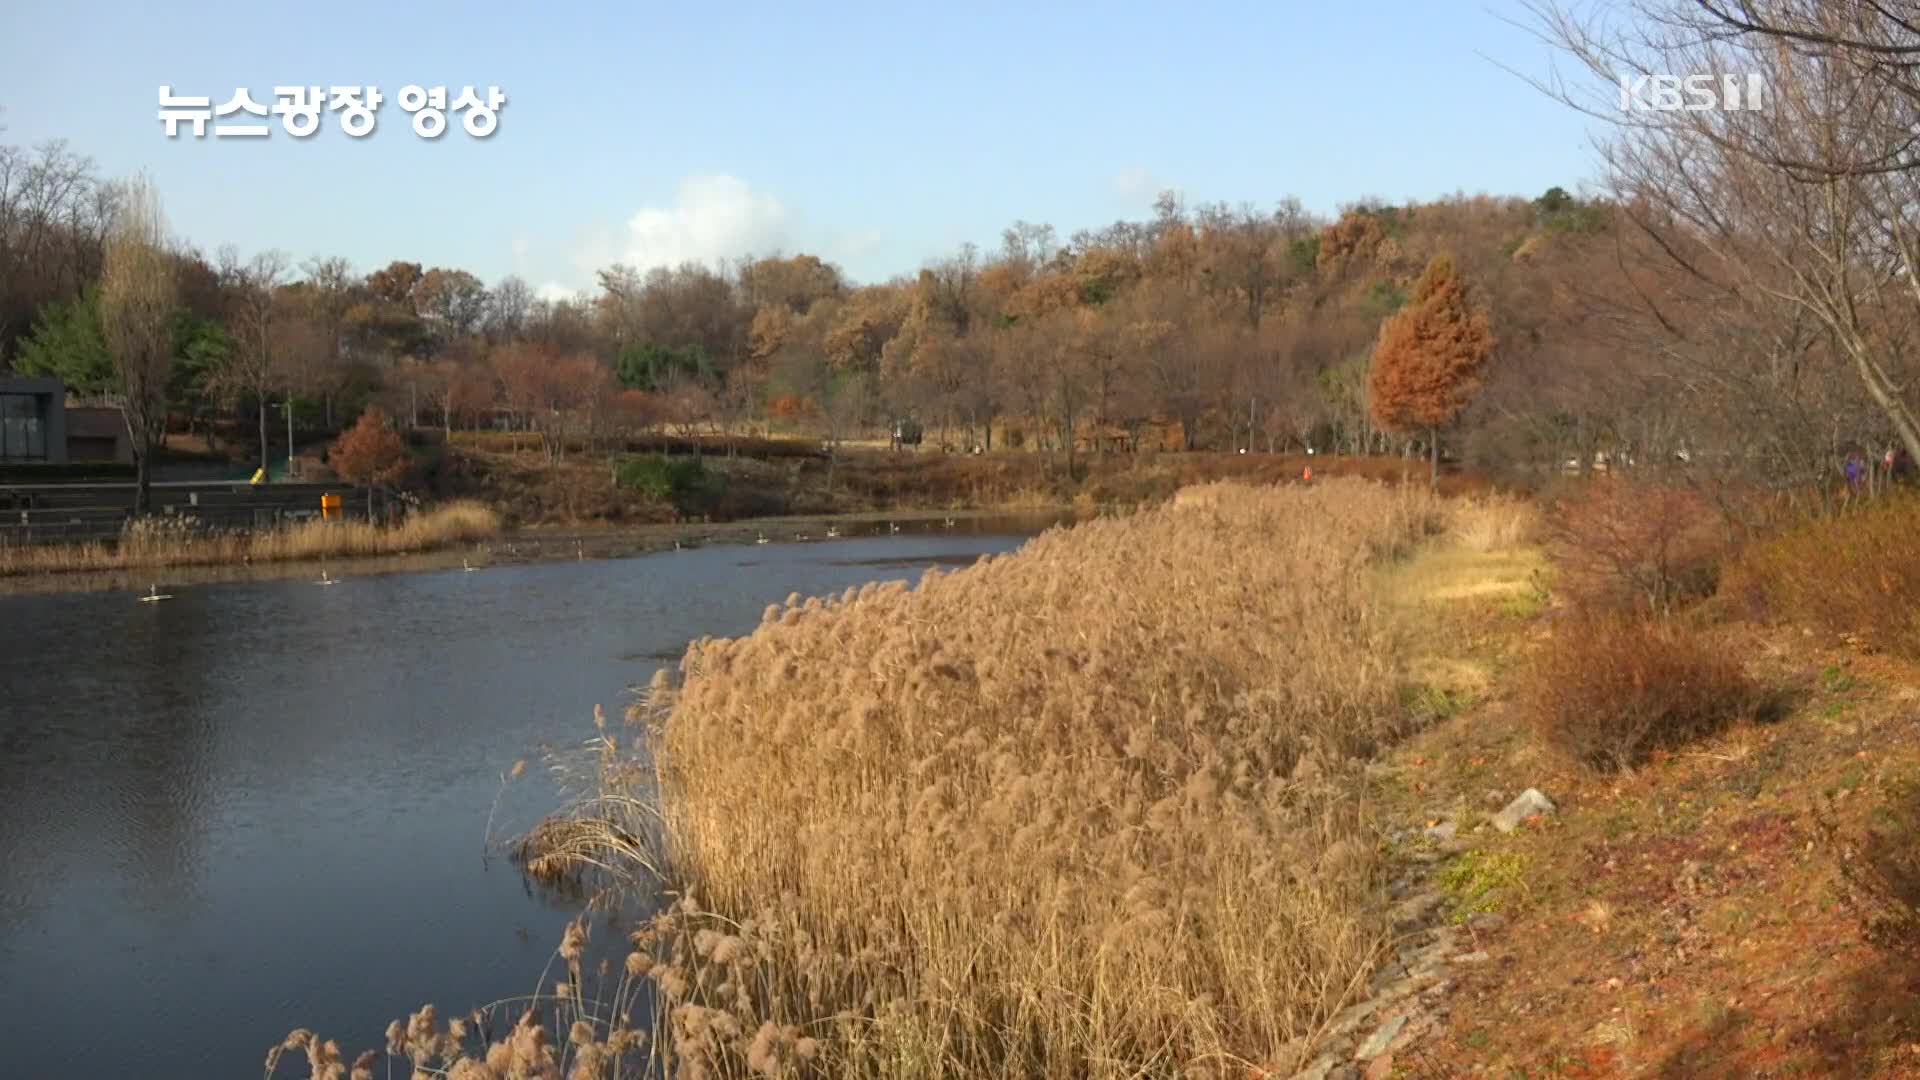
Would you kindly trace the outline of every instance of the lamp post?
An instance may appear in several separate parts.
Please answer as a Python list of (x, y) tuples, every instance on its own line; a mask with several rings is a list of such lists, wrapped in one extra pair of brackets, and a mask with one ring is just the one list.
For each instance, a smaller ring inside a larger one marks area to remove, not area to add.
[(291, 481), (293, 477), (295, 468), (295, 453), (293, 431), (292, 403), (290, 398), (276, 406), (284, 412), (286, 417), (288, 449), (287, 454), (287, 466), (285, 479)]

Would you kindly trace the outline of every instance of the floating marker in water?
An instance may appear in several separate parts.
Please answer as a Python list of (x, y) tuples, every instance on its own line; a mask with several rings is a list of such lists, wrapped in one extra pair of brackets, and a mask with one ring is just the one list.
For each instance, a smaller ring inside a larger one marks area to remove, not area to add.
[(152, 602), (172, 599), (172, 594), (159, 594), (157, 591), (157, 584), (150, 584), (150, 590), (148, 594), (139, 598), (140, 602)]

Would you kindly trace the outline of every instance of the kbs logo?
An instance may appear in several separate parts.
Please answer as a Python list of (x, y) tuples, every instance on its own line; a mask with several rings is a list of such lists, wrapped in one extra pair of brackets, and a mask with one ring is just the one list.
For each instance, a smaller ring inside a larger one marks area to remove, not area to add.
[(1619, 107), (1621, 111), (1759, 111), (1765, 109), (1766, 85), (1763, 75), (1754, 72), (1743, 77), (1731, 74), (1720, 76), (1701, 74), (1682, 76), (1644, 74), (1637, 77), (1622, 75), (1619, 80)]

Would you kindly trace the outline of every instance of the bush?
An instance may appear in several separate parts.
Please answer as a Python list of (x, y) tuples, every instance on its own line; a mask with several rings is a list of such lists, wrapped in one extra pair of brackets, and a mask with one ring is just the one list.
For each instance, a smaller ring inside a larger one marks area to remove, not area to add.
[(1560, 569), (1560, 589), (1579, 610), (1594, 612), (1638, 612), (1662, 616), (1687, 603), (1715, 593), (1721, 563), (1732, 545), (1708, 501), (1695, 492), (1646, 480), (1608, 477), (1586, 481), (1572, 494), (1558, 500), (1549, 519), (1550, 540)]
[(626, 458), (618, 465), (617, 476), (621, 485), (638, 491), (653, 501), (671, 505), (682, 515), (711, 514), (721, 495), (724, 487), (724, 477), (708, 471), (700, 456), (672, 456), (661, 454), (643, 454)]
[(1597, 769), (1627, 769), (1644, 761), (1654, 750), (1673, 747), (1708, 734), (1754, 712), (1760, 697), (1735, 656), (1701, 630), (1669, 620), (1656, 621), (1619, 614), (1581, 616), (1562, 625), (1533, 657), (1520, 682), (1520, 699), (1544, 742)]
[(1809, 623), (1838, 635), (1857, 635), (1878, 649), (1920, 658), (1920, 498), (1904, 496), (1883, 500), (1853, 514), (1804, 523), (1750, 547), (1729, 571), (1728, 590), (1776, 617)]
[(354, 484), (392, 484), (402, 481), (411, 469), (412, 461), (404, 441), (391, 425), (386, 414), (377, 407), (371, 407), (361, 414), (355, 425), (338, 438), (328, 452), (327, 463), (341, 479)]

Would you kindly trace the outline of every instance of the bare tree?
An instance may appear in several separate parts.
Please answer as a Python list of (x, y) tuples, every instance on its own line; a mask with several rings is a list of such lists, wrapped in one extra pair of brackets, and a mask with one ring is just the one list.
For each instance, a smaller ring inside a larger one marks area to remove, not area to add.
[(323, 401), (325, 426), (332, 428), (334, 397), (345, 367), (346, 316), (353, 299), (353, 291), (359, 279), (349, 260), (343, 257), (312, 257), (300, 266), (305, 276), (306, 315), (315, 324), (317, 336), (322, 346), (322, 366), (303, 392), (317, 394)]
[(135, 514), (144, 515), (150, 508), (152, 454), (165, 434), (166, 391), (173, 360), (171, 326), (176, 300), (175, 259), (166, 249), (165, 223), (159, 198), (149, 179), (142, 175), (129, 185), (126, 205), (107, 240), (103, 264), (100, 301), (102, 328), (112, 352), (121, 390), (121, 406), (129, 431), (136, 461)]
[(279, 290), (290, 261), (284, 253), (273, 249), (242, 263), (237, 251), (229, 245), (220, 252), (220, 275), (230, 297), (229, 326), (235, 344), (215, 380), (230, 398), (237, 401), (250, 396), (256, 405), (261, 469), (265, 470), (269, 463), (268, 419), (269, 395), (282, 382), (276, 347), (279, 342), (276, 321), (281, 314)]
[(509, 275), (498, 282), (488, 294), (485, 320), (487, 332), (495, 341), (505, 341), (517, 338), (521, 332), (533, 302), (533, 293), (525, 280), (517, 276)]
[[(1878, 412), (1884, 433), (1920, 460), (1920, 422), (1906, 393), (1912, 374), (1905, 358), (1920, 331), (1920, 242), (1912, 223), (1920, 201), (1916, 132), (1920, 132), (1920, 95), (1913, 83), (1911, 56), (1920, 50), (1920, 31), (1878, 3), (1753, 0), (1731, 5), (1705, 0), (1638, 0), (1624, 28), (1544, 3), (1533, 7), (1542, 34), (1593, 76), (1598, 98), (1556, 79), (1544, 88), (1614, 126), (1605, 146), (1610, 181), (1625, 218), (1686, 276), (1724, 295), (1743, 317), (1771, 325), (1788, 312), (1803, 316), (1822, 331), (1821, 348), (1744, 349), (1746, 364), (1773, 368), (1765, 382), (1781, 393), (1798, 385), (1802, 369), (1843, 363)], [(1768, 90), (1761, 108), (1644, 109), (1614, 98), (1625, 81), (1696, 74), (1731, 77), (1756, 74)], [(1676, 338), (1703, 335), (1663, 317)]]

